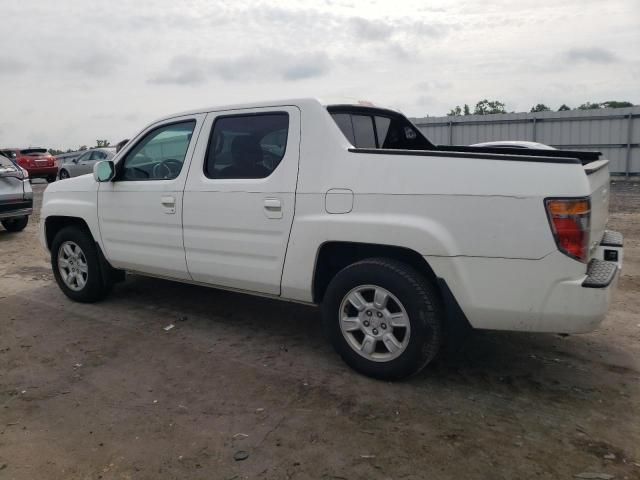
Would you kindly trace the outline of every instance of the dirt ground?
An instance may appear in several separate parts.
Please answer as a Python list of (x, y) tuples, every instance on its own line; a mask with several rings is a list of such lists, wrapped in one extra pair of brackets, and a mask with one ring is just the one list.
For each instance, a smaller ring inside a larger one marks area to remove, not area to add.
[[(22, 234), (0, 233), (0, 479), (462, 479), (595, 478), (640, 479), (640, 183), (615, 182), (610, 227), (625, 234), (625, 264), (619, 290), (607, 319), (595, 333), (573, 336), (480, 332), (472, 337), (461, 352), (444, 358), (407, 382), (389, 383), (364, 378), (346, 367), (323, 338), (317, 309), (131, 275), (105, 302), (92, 305), (72, 304), (55, 285), (47, 258), (37, 242), (37, 213)], [(44, 185), (34, 185), (39, 206)]]

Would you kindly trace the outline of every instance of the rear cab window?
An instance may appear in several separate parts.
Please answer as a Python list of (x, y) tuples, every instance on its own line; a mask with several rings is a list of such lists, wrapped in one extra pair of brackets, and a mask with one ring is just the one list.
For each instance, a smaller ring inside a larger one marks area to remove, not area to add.
[(368, 107), (349, 106), (331, 106), (327, 108), (331, 116), (347, 139), (355, 148), (374, 149), (431, 150), (436, 148), (405, 116), (389, 110)]

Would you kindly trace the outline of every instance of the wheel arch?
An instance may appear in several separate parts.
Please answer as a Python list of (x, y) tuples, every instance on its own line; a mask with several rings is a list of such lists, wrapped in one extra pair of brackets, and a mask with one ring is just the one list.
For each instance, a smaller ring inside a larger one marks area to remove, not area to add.
[(95, 242), (98, 243), (96, 238), (88, 224), (83, 218), (70, 216), (52, 215), (54, 216), (48, 216), (45, 220), (45, 236), (47, 248), (51, 248), (53, 240), (59, 231), (68, 226), (76, 226), (84, 230), (90, 234)]
[(434, 272), (424, 257), (414, 250), (403, 247), (389, 245), (359, 242), (329, 241), (320, 245), (317, 252), (312, 284), (313, 298), (314, 303), (320, 303), (331, 279), (341, 270), (347, 266), (356, 262), (367, 258), (380, 257), (394, 259), (410, 265), (432, 281), (437, 283), (437, 278)]
[(472, 328), (466, 316), (444, 278), (438, 277), (425, 258), (419, 253), (409, 248), (390, 245), (359, 242), (329, 241), (320, 245), (317, 252), (312, 281), (312, 288), (313, 302), (318, 304), (322, 302), (326, 290), (332, 278), (341, 270), (347, 266), (361, 260), (368, 258), (381, 257), (393, 259), (411, 266), (433, 283), (445, 309), (447, 336), (457, 336), (466, 332)]

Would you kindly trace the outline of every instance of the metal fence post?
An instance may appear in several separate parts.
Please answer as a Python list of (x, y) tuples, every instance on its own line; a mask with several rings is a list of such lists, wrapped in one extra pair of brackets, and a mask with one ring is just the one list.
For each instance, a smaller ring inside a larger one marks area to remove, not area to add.
[(632, 113), (629, 113), (627, 120), (627, 137), (626, 156), (625, 173), (625, 177), (628, 179), (630, 175), (631, 159), (631, 153), (632, 131), (632, 122), (633, 120)]
[(449, 145), (453, 145), (453, 121), (449, 121)]
[(532, 133), (533, 141), (536, 142), (537, 136), (536, 128), (537, 122), (537, 120), (535, 116), (532, 120), (533, 122), (532, 129)]

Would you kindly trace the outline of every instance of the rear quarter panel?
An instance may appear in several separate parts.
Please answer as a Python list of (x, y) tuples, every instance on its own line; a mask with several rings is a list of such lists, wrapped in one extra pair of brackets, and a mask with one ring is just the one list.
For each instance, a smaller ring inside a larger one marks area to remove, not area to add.
[[(295, 215), (283, 275), (282, 296), (310, 302), (317, 251), (327, 241), (359, 242), (398, 246), (411, 249), (426, 257), (445, 258), (468, 257), (535, 260), (542, 258), (557, 250), (549, 226), (544, 207), (544, 198), (550, 196), (580, 196), (589, 194), (589, 185), (580, 164), (548, 163), (449, 157), (352, 153), (348, 151), (351, 146), (324, 109), (314, 112), (309, 108), (303, 110), (300, 168)], [(353, 191), (353, 210), (344, 214), (329, 214), (325, 208), (325, 194), (330, 189), (347, 189)]]

